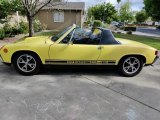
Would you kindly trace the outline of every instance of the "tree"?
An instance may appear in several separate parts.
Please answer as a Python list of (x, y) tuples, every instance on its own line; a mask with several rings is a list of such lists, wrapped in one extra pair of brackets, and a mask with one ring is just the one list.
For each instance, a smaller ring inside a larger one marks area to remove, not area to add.
[(6, 18), (6, 17), (14, 12), (19, 11), (23, 11), (24, 10), (20, 3), (20, 0), (0, 0), (0, 19), (2, 19)]
[(0, 19), (2, 19), (6, 17), (8, 13), (8, 11), (7, 2), (5, 0), (1, 0), (0, 3)]
[(120, 9), (120, 14), (119, 12), (120, 16), (119, 16), (121, 21), (124, 22), (131, 22), (134, 18), (131, 8), (130, 2), (128, 1), (122, 5)]
[(160, 19), (160, 0), (144, 0), (145, 7), (144, 7), (148, 16), (150, 16), (155, 20), (159, 21)]
[(29, 37), (32, 37), (34, 32), (34, 29), (33, 24), (34, 18), (41, 9), (45, 7), (45, 6), (49, 4), (53, 6), (53, 7), (61, 3), (56, 3), (62, 1), (60, 0), (22, 0), (22, 3), (26, 12), (26, 14), (29, 24)]
[(87, 14), (88, 12), (87, 17), (90, 18), (94, 18), (95, 20), (99, 20), (109, 23), (114, 20), (117, 20), (117, 12), (115, 8), (112, 4), (108, 3), (102, 3), (104, 4), (99, 4), (95, 6), (89, 8)]
[(141, 23), (146, 21), (148, 17), (145, 11), (146, 10), (142, 10), (139, 12), (137, 12), (135, 17), (137, 22)]
[(34, 18), (40, 10), (44, 7), (49, 4), (53, 6), (53, 7), (60, 4), (61, 0), (0, 0), (0, 19), (4, 18), (13, 13), (14, 12), (19, 11), (22, 13), (20, 14), (26, 15), (28, 20), (29, 26), (29, 37), (32, 37), (34, 32), (34, 29), (33, 24)]

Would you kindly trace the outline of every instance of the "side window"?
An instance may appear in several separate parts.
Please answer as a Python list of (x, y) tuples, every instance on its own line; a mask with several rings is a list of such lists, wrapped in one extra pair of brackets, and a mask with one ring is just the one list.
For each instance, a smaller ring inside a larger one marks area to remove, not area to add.
[(99, 44), (101, 39), (102, 31), (98, 29), (94, 29), (96, 30), (93, 30), (93, 32), (89, 31), (84, 31), (83, 29), (80, 33), (80, 30), (77, 30), (74, 34), (73, 41), (72, 39), (74, 45), (75, 44), (81, 44), (94, 45), (98, 45)]
[(102, 31), (99, 29), (94, 29), (92, 34), (91, 34), (90, 38), (93, 43), (94, 44), (98, 45), (100, 43), (102, 36)]
[(60, 43), (65, 44), (69, 43), (70, 40), (74, 31), (74, 30), (68, 34)]

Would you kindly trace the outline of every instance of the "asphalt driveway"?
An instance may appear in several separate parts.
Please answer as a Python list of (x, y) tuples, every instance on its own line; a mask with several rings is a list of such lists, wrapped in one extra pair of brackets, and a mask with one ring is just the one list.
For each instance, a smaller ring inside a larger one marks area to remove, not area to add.
[(145, 36), (156, 37), (160, 37), (160, 30), (155, 29), (151, 28), (147, 28), (137, 27), (137, 31), (133, 33), (133, 34)]
[(126, 78), (121, 76), (113, 69), (106, 70), (104, 69), (69, 69), (71, 68), (64, 69), (46, 68), (45, 71), (38, 75), (32, 76), (23, 76), (14, 71), (14, 69), (6, 66), (0, 63), (0, 120), (160, 120), (160, 62), (154, 67), (148, 67), (144, 68), (142, 72), (138, 76), (131, 78)]
[[(158, 37), (159, 39), (160, 35), (160, 30), (155, 29), (151, 28), (147, 28), (137, 27), (137, 30), (134, 32), (132, 33), (135, 35), (145, 36), (152, 37)], [(126, 31), (121, 30), (117, 30), (122, 33), (126, 33)]]
[(160, 30), (151, 28), (146, 28), (138, 27), (137, 30), (139, 32), (146, 33), (147, 34), (160, 35)]

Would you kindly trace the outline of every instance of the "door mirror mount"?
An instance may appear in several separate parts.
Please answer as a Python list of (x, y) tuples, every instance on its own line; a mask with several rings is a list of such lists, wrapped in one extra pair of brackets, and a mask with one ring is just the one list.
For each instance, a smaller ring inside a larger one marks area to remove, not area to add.
[(69, 44), (73, 45), (73, 41), (69, 41)]

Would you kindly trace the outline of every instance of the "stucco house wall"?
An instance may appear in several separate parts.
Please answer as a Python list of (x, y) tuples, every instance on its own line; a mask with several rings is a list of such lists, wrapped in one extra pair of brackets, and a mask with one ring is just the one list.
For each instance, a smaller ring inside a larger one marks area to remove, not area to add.
[[(46, 25), (47, 29), (52, 30), (60, 31), (61, 30), (65, 28), (74, 24), (76, 24), (80, 26), (81, 27), (82, 27), (84, 20), (85, 3), (83, 2), (66, 2), (68, 3), (63, 3), (59, 5), (54, 6), (50, 5), (49, 5), (45, 7), (37, 14), (37, 18), (39, 19), (41, 23)], [(57, 12), (63, 12), (64, 14), (64, 21), (58, 22), (54, 21), (54, 16), (55, 18), (54, 13)]]
[(65, 10), (63, 11), (64, 13), (64, 22), (54, 22), (54, 11), (57, 11), (55, 10), (43, 10), (39, 12), (37, 16), (37, 17), (40, 21), (41, 23), (46, 25), (47, 27), (47, 29), (52, 30), (56, 30), (58, 31), (63, 29), (67, 27), (73, 25), (71, 24), (76, 24), (82, 27), (82, 20), (83, 14), (82, 16), (82, 11)]

